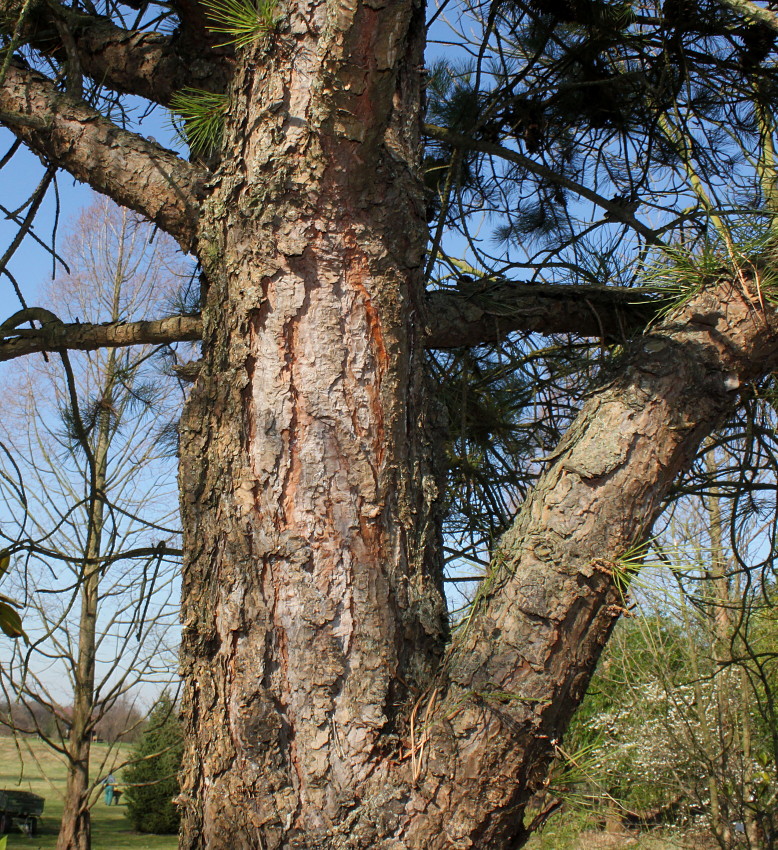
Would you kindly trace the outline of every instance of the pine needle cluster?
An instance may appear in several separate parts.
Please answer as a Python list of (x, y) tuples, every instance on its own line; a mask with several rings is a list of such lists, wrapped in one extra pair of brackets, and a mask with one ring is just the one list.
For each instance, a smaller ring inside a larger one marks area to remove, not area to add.
[(209, 23), (208, 29), (212, 32), (229, 36), (221, 46), (230, 45), (241, 48), (267, 36), (276, 26), (276, 0), (204, 0), (203, 4)]
[(174, 117), (174, 123), (194, 156), (205, 156), (218, 149), (222, 142), (225, 116), (229, 105), (228, 95), (187, 87), (174, 95), (169, 105)]

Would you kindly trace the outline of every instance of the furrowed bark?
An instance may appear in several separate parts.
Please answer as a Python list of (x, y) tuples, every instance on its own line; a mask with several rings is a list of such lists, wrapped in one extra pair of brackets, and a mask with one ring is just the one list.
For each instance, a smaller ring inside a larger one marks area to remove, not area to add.
[(232, 72), (230, 61), (206, 50), (196, 52), (185, 50), (177, 36), (123, 30), (109, 21), (96, 20), (92, 23), (76, 28), (74, 35), (82, 71), (96, 82), (120, 93), (137, 95), (167, 107), (173, 94), (187, 87), (218, 93), (225, 91)]
[(182, 160), (174, 153), (149, 140), (121, 129), (84, 103), (58, 91), (47, 77), (13, 62), (0, 89), (0, 121), (31, 148), (41, 154), (49, 161), (123, 205), (143, 214), (176, 239), (185, 251), (190, 249), (196, 235), (200, 203), (205, 194), (206, 171)]
[(234, 85), (225, 143), (235, 157), (216, 174), (217, 188), (205, 208), (199, 241), (201, 261), (210, 284), (204, 311), (204, 362), (182, 418), (181, 506), (186, 539), (182, 653), (186, 686), (183, 712), (188, 740), (181, 797), (184, 848), (315, 847), (359, 800), (359, 788), (396, 745), (409, 692), (421, 691), (439, 663), (446, 637), (434, 501), (438, 495), (428, 456), (420, 315), (423, 295), (424, 207), (417, 170), (424, 9), (410, 0), (373, 7), (356, 0), (290, 4), (288, 30), (243, 52)]
[(371, 788), (374, 805), (397, 812), (387, 833), (376, 836), (369, 810), (349, 825), (350, 835), (373, 831), (374, 844), (345, 842), (338, 846), (425, 848), (514, 848), (524, 844), (523, 812), (529, 795), (543, 786), (547, 766), (574, 710), (581, 699), (602, 647), (623, 608), (628, 573), (619, 559), (645, 539), (673, 480), (690, 465), (703, 439), (735, 409), (739, 387), (768, 373), (778, 364), (778, 320), (771, 305), (765, 310), (758, 287), (724, 282), (705, 291), (637, 342), (606, 383), (586, 404), (503, 540), (468, 624), (462, 627), (438, 682), (419, 705), (415, 743), (416, 783), (408, 787), (409, 766), (398, 772), (394, 791), (386, 778)]

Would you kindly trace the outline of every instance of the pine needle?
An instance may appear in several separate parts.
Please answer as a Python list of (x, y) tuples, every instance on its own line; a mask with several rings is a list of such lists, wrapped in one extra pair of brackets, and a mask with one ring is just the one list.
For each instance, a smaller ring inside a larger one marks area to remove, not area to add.
[(219, 46), (232, 45), (236, 47), (244, 47), (266, 36), (276, 25), (276, 0), (203, 0), (206, 16), (210, 22), (208, 29), (212, 32), (226, 35), (230, 37)]
[[(174, 116), (174, 123), (193, 154), (198, 155), (207, 154), (220, 146), (223, 137), (224, 119), (229, 103), (227, 95), (210, 92), (192, 88), (185, 88), (171, 97), (170, 108)], [(176, 122), (176, 117), (180, 123)]]

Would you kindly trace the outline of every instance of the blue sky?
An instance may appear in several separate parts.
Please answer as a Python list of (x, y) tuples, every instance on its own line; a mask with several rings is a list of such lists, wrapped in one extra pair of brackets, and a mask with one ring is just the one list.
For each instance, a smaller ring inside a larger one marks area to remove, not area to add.
[[(57, 217), (57, 193), (59, 197), (59, 214), (58, 229), (61, 236), (67, 226), (78, 214), (79, 210), (90, 203), (94, 196), (93, 190), (61, 170), (57, 176), (57, 192), (50, 188), (36, 218), (33, 231), (44, 243), (51, 244), (53, 231)], [(28, 306), (46, 306), (36, 301), (40, 284), (52, 276), (52, 256), (31, 237), (26, 236), (7, 267), (18, 282)], [(15, 210), (25, 202), (46, 172), (39, 158), (22, 147), (0, 173), (1, 203), (6, 209)], [(176, 146), (177, 139), (167, 112), (160, 107), (142, 121), (139, 131), (155, 137), (160, 143), (171, 147)], [(0, 280), (0, 322), (20, 309), (20, 303), (8, 278), (4, 275)], [(18, 226), (4, 216), (0, 216), (0, 257), (16, 235)], [(10, 131), (0, 128), (0, 157), (10, 148), (14, 138)]]
[[(22, 147), (0, 173), (0, 202), (6, 209), (15, 210), (25, 202), (44, 174), (44, 168), (37, 156)], [(8, 266), (10, 272), (16, 279), (29, 306), (46, 306), (36, 302), (39, 285), (52, 276), (52, 256), (31, 237), (27, 236), (17, 250)], [(93, 197), (93, 191), (60, 170), (57, 179), (60, 212), (59, 227), (65, 226), (78, 215), (80, 209), (90, 203)], [(152, 137), (165, 146), (182, 151), (182, 156), (186, 155), (176, 134), (167, 110), (159, 107), (132, 129)], [(57, 212), (57, 200), (52, 187), (38, 212), (33, 230), (44, 242), (50, 244)], [(450, 55), (452, 48), (442, 43), (452, 35), (442, 18), (433, 25), (427, 52), (427, 64), (444, 55)], [(7, 276), (0, 277), (0, 322), (20, 309), (20, 303)], [(0, 214), (0, 257), (16, 235), (17, 225)], [(9, 149), (15, 138), (10, 132), (0, 127), (0, 158)], [(453, 20), (457, 19), (456, 3), (451, 3), (446, 10)], [(142, 115), (147, 103), (138, 99), (138, 113)], [(430, 14), (434, 14), (436, 3), (430, 3)]]

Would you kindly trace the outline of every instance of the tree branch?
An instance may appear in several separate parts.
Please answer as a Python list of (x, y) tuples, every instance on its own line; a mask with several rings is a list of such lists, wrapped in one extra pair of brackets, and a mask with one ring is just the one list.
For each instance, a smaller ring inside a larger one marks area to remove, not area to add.
[[(20, 311), (0, 326), (0, 334), (6, 334), (8, 338), (0, 338), (0, 362), (28, 354), (65, 349), (74, 350), (93, 350), (105, 347), (124, 347), (137, 344), (163, 344), (181, 341), (193, 341), (201, 339), (202, 323), (199, 316), (178, 316), (157, 320), (126, 323), (86, 324), (65, 324), (53, 316), (45, 315), (35, 308)], [(42, 329), (16, 329), (15, 326), (31, 319), (42, 321)]]
[(761, 23), (778, 32), (778, 15), (772, 11), (759, 6), (749, 0), (718, 0), (719, 3), (743, 15), (746, 19), (756, 23)]
[[(468, 291), (434, 291), (428, 294), (428, 314), (434, 317), (434, 326), (429, 330), (425, 344), (430, 350), (471, 346), (497, 341), (510, 332), (569, 333), (584, 337), (599, 337), (611, 342), (622, 342), (644, 327), (656, 316), (658, 301), (650, 295), (627, 288), (519, 283), (503, 281)], [(93, 350), (104, 347), (123, 347), (138, 344), (162, 344), (201, 339), (202, 323), (199, 315), (180, 316), (148, 321), (99, 324), (66, 324), (36, 307), (18, 312), (0, 326), (0, 362), (39, 352), (61, 350)], [(16, 329), (17, 325), (31, 319), (42, 321), (41, 329)]]
[(609, 200), (583, 185), (526, 156), (497, 144), (474, 139), (439, 126), (424, 123), (423, 132), (430, 137), (456, 148), (482, 152), (516, 164), (531, 172), (571, 191), (592, 202), (606, 211), (610, 220), (619, 221), (631, 227), (651, 244), (663, 244), (652, 229), (639, 220), (618, 201)]
[[(100, 84), (120, 93), (133, 94), (167, 106), (173, 93), (187, 86), (214, 92), (226, 91), (232, 60), (216, 51), (203, 50), (187, 51), (179, 36), (150, 32), (130, 31), (118, 26), (107, 17), (85, 14), (50, 0), (46, 4), (36, 5), (25, 21), (20, 33), (20, 40), (42, 53), (64, 61), (66, 57), (59, 28), (65, 27), (75, 46), (82, 72)], [(0, 0), (0, 7), (6, 10), (6, 27), (0, 20), (0, 30), (10, 35), (14, 28), (8, 25), (15, 17), (12, 1)]]
[(173, 94), (187, 86), (218, 93), (226, 90), (230, 68), (225, 61), (215, 61), (209, 52), (203, 51), (196, 57), (187, 56), (180, 49), (180, 43), (175, 37), (154, 33), (131, 32), (116, 26), (111, 21), (98, 19), (75, 28), (73, 32), (83, 72), (97, 82), (118, 92), (138, 95), (156, 103), (167, 106)]
[[(56, 90), (51, 80), (14, 62), (9, 66), (5, 81), (0, 89), (0, 120), (26, 144), (41, 154), (52, 164), (67, 170), (77, 179), (90, 185), (119, 203), (143, 214), (176, 239), (184, 250), (189, 250), (195, 240), (200, 202), (205, 193), (206, 171), (184, 161), (174, 153), (153, 142), (120, 128), (88, 105)], [(39, 116), (44, 116), (41, 126), (27, 126)]]
[(435, 317), (425, 342), (428, 348), (443, 349), (475, 345), (497, 341), (510, 332), (569, 333), (585, 337), (600, 337), (609, 341), (621, 342), (648, 324), (656, 315), (659, 304), (655, 296), (628, 288), (604, 286), (583, 286), (523, 283), (501, 281), (480, 286), (476, 283), (462, 291), (441, 290), (430, 292), (427, 299), (429, 317)]
[[(626, 604), (629, 579), (639, 569), (643, 544), (675, 478), (692, 464), (703, 440), (736, 409), (740, 389), (778, 367), (778, 313), (764, 301), (756, 283), (725, 280), (695, 295), (630, 345), (603, 385), (589, 397), (502, 540), (470, 615), (454, 637), (445, 666), (413, 710), (420, 723), (406, 738), (409, 761), (390, 763), (363, 795), (365, 823), (376, 824), (376, 811), (399, 811), (385, 845), (428, 848), (524, 846), (524, 809), (531, 794), (543, 786), (547, 768), (571, 715), (582, 698), (602, 648)], [(348, 826), (349, 834), (359, 834), (358, 813)]]

